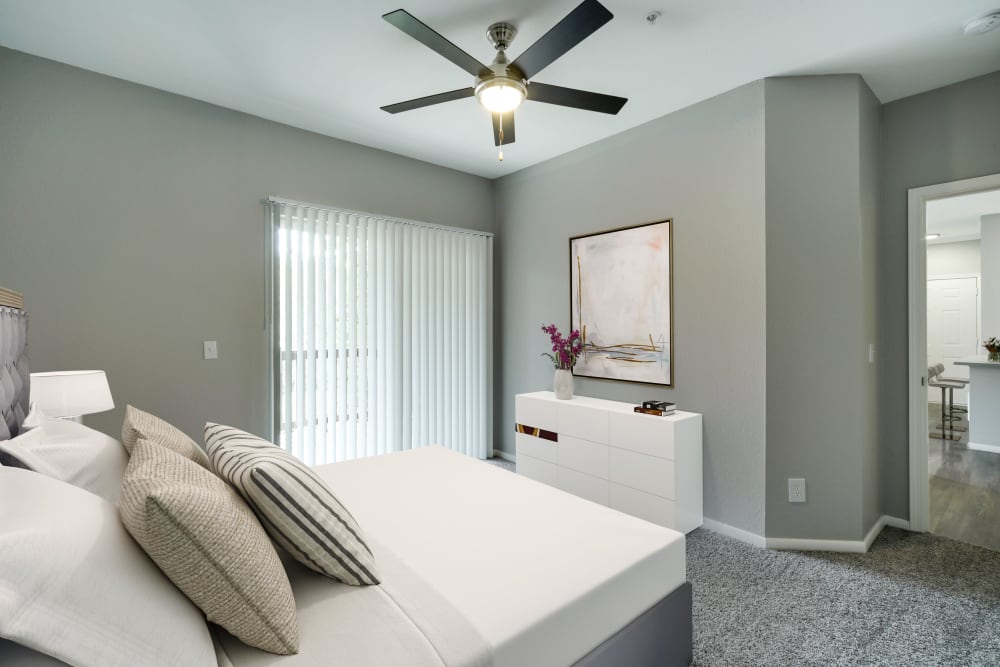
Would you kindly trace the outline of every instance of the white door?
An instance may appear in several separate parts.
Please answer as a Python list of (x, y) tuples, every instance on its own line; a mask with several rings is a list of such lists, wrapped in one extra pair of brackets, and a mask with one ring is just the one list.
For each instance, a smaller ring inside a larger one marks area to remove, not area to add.
[[(943, 363), (945, 367), (944, 376), (968, 379), (969, 367), (954, 364), (954, 360), (976, 356), (979, 344), (978, 335), (979, 322), (978, 305), (978, 277), (929, 279), (927, 303), (928, 331), (928, 365)], [(967, 389), (954, 390), (954, 403), (967, 405)], [(941, 401), (941, 389), (929, 388), (928, 400), (936, 402)]]

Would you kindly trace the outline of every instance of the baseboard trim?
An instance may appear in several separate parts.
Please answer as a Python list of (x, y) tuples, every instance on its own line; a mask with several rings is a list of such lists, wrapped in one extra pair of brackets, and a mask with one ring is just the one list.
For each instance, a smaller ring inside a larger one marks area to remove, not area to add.
[(872, 544), (884, 528), (886, 525), (886, 516), (883, 515), (875, 522), (864, 538), (864, 547), (863, 552), (867, 552), (870, 548)]
[(882, 515), (886, 526), (906, 530), (910, 530), (910, 521), (886, 515)]
[(756, 547), (763, 548), (766, 546), (764, 537), (706, 517), (703, 520), (702, 526), (706, 529), (726, 536), (734, 538)]
[(984, 451), (994, 453), (1000, 453), (1000, 446), (984, 444), (969, 442), (967, 445), (968, 449), (980, 451)]
[(766, 545), (768, 549), (806, 551), (825, 551), (859, 553), (864, 553), (868, 551), (871, 545), (886, 526), (909, 530), (909, 521), (886, 515), (881, 515), (862, 540), (833, 540), (789, 538), (767, 538)]
[(493, 449), (493, 457), (498, 458), (511, 463), (516, 463), (516, 457), (513, 455), (501, 450)]
[(866, 550), (864, 541), (811, 539), (791, 538), (769, 538), (765, 539), (767, 549), (799, 551), (819, 551), (864, 553)]

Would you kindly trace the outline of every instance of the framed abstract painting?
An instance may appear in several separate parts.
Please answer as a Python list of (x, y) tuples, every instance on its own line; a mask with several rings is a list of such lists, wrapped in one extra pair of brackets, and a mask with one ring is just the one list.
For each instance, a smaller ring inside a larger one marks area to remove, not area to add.
[(672, 230), (672, 219), (665, 220), (570, 238), (571, 327), (580, 331), (584, 342), (583, 351), (573, 370), (574, 375), (673, 387)]

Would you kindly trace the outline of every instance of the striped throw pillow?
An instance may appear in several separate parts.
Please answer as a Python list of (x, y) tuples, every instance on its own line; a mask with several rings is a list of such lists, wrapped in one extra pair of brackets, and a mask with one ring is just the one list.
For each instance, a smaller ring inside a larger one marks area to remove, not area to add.
[(379, 580), (373, 555), (356, 521), (323, 480), (303, 463), (274, 444), (238, 429), (208, 422), (205, 429), (205, 441), (211, 464), (218, 475), (232, 484), (255, 510), (267, 532), (297, 560), (311, 569), (351, 585), (377, 585)]
[(142, 438), (172, 450), (210, 470), (211, 466), (205, 453), (190, 437), (169, 423), (152, 414), (136, 408), (131, 405), (127, 405), (122, 428), (122, 444), (130, 455), (137, 441)]

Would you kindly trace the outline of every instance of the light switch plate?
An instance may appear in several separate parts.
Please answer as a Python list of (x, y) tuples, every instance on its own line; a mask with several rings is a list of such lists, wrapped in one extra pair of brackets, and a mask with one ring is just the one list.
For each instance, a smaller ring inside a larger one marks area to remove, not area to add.
[(217, 341), (213, 340), (208, 341), (204, 341), (203, 347), (204, 349), (204, 360), (218, 359), (218, 352)]

